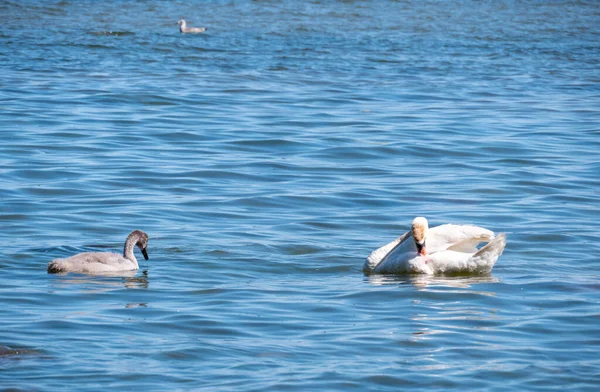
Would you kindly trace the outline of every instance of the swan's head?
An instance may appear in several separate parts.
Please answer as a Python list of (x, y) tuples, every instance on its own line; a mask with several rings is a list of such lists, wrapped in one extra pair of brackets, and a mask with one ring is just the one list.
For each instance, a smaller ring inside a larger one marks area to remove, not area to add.
[(421, 255), (426, 256), (426, 235), (428, 228), (428, 223), (425, 217), (418, 217), (413, 220), (412, 225), (411, 231), (418, 251)]
[(136, 243), (137, 247), (139, 248), (145, 259), (146, 260), (148, 260), (147, 248), (148, 244), (148, 239), (149, 239), (148, 235), (144, 232), (140, 230), (135, 230), (129, 235), (131, 236), (135, 236), (137, 240)]
[(176, 23), (180, 26), (185, 28), (186, 26), (186, 21), (183, 19), (181, 19)]

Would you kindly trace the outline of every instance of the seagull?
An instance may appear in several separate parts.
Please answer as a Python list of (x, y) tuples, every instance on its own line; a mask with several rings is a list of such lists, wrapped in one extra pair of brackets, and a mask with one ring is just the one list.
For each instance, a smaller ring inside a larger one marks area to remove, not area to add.
[(206, 31), (208, 29), (205, 27), (187, 27), (186, 20), (182, 19), (178, 21), (178, 25), (180, 26), (180, 33), (202, 33)]

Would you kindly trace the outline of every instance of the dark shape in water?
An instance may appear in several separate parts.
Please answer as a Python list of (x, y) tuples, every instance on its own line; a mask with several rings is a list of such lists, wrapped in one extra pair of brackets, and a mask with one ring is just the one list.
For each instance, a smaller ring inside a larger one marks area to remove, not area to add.
[(21, 355), (36, 354), (40, 353), (38, 351), (29, 349), (12, 349), (6, 346), (0, 345), (0, 358), (3, 357), (7, 357)]
[(117, 37), (134, 35), (136, 34), (134, 32), (122, 31), (101, 31), (99, 32), (91, 32), (90, 34), (97, 36), (119, 36)]

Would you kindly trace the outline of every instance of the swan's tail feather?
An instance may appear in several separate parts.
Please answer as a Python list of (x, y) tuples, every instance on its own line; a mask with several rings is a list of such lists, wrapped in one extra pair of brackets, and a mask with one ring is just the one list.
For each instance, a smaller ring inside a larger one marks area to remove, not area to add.
[(470, 270), (475, 273), (490, 273), (500, 255), (502, 254), (506, 244), (506, 233), (500, 233), (491, 241), (474, 254), (469, 260), (469, 264), (471, 264)]
[(63, 261), (59, 259), (55, 260), (51, 261), (53, 262), (48, 263), (47, 272), (50, 273), (62, 273), (66, 271), (66, 269), (64, 265), (63, 266)]

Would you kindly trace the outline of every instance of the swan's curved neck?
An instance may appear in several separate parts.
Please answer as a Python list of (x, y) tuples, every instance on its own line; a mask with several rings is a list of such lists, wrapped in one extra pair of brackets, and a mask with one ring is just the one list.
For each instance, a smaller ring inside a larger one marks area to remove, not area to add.
[(134, 248), (138, 240), (137, 236), (133, 235), (130, 235), (127, 239), (124, 246), (123, 256), (127, 259), (133, 261), (135, 265), (139, 267), (138, 264), (137, 260), (134, 254)]

